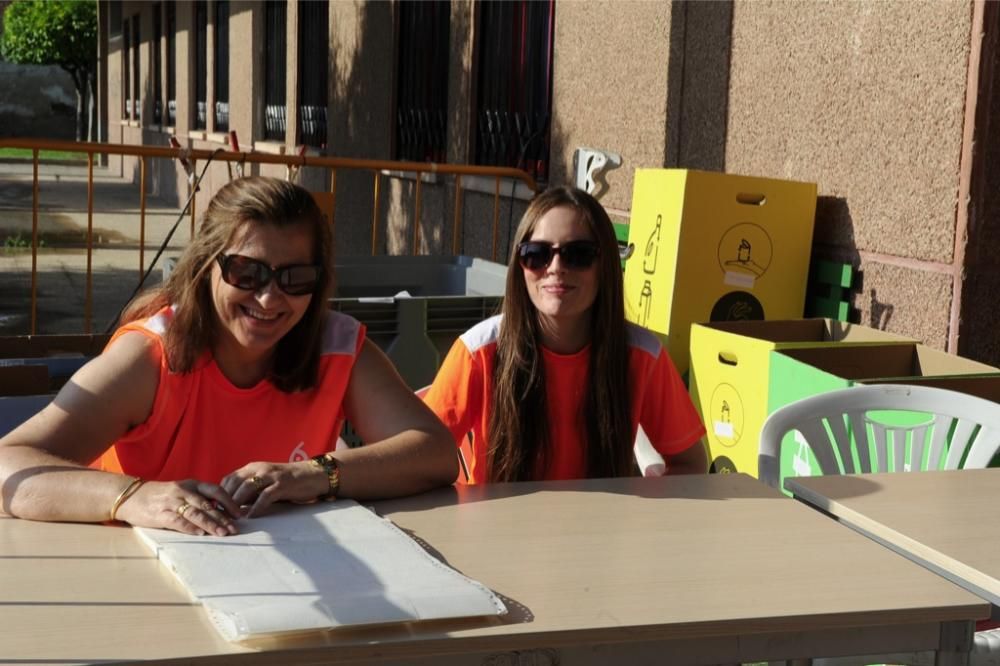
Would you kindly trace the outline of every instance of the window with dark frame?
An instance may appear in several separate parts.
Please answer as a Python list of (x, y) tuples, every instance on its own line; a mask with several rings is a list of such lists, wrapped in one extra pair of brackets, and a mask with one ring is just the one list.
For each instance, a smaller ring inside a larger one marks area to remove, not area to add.
[(475, 115), (475, 163), (483, 165), (520, 167), (542, 182), (548, 178), (551, 105), (554, 14), (555, 0), (499, 0), (480, 3), (477, 83), (478, 87)]
[(108, 5), (109, 35), (109, 39), (113, 39), (121, 36), (122, 32), (122, 0), (109, 0)]
[(137, 14), (132, 17), (132, 72), (133, 76), (132, 95), (132, 120), (137, 121), (141, 121), (141, 101), (140, 76), (140, 16)]
[(166, 38), (167, 42), (166, 65), (167, 125), (172, 127), (176, 125), (176, 4), (172, 1), (166, 3)]
[(298, 73), (297, 86), (299, 101), (297, 120), (297, 143), (325, 149), (327, 136), (328, 69), (329, 45), (329, 3), (304, 0), (298, 0)]
[(195, 116), (194, 129), (204, 130), (207, 126), (207, 22), (207, 3), (203, 0), (199, 0), (195, 5), (195, 37), (194, 41), (195, 49)]
[(396, 97), (395, 151), (397, 159), (416, 161), (447, 162), (447, 105), (450, 34), (450, 0), (432, 0), (425, 2), (398, 2), (398, 51)]
[(287, 14), (285, 0), (266, 0), (265, 5), (264, 91), (264, 136), (265, 140), (284, 141), (286, 134), (286, 53), (287, 49), (286, 28)]
[(229, 125), (229, 2), (225, 0), (218, 0), (215, 4), (214, 43), (214, 68), (215, 82), (214, 125), (215, 131), (222, 132), (228, 131)]
[(162, 125), (163, 117), (162, 87), (161, 82), (162, 72), (161, 68), (162, 28), (162, 6), (159, 2), (152, 5), (153, 19), (153, 40), (151, 44), (152, 61), (151, 74), (153, 81), (153, 124)]
[(131, 71), (130, 67), (131, 41), (131, 33), (129, 20), (125, 19), (122, 24), (122, 74), (121, 115), (122, 119), (130, 118), (132, 105), (131, 102)]

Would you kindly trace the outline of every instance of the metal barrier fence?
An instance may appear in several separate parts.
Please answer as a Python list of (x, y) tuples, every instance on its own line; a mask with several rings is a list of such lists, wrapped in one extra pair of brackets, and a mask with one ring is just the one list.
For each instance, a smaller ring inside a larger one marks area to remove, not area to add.
[[(420, 226), (423, 182), (426, 175), (454, 177), (454, 213), (452, 223), (453, 254), (459, 254), (459, 239), (462, 228), (463, 176), (494, 178), (493, 196), (492, 261), (497, 259), (501, 188), (504, 179), (522, 182), (531, 192), (538, 192), (538, 185), (528, 173), (515, 168), (420, 162), (344, 158), (300, 155), (278, 155), (267, 153), (116, 144), (50, 141), (37, 139), (0, 139), (0, 148), (17, 148), (31, 150), (33, 158), (31, 256), (31, 334), (37, 333), (37, 284), (39, 236), (39, 155), (41, 151), (79, 152), (87, 156), (87, 190), (86, 281), (84, 324), (85, 332), (91, 333), (94, 188), (94, 156), (118, 156), (138, 158), (140, 210), (139, 223), (139, 258), (140, 276), (143, 272), (146, 229), (146, 194), (147, 162), (151, 157), (187, 161), (190, 173), (196, 173), (198, 160), (210, 160), (224, 163), (284, 165), (290, 179), (302, 168), (312, 167), (329, 169), (329, 192), (334, 200), (330, 223), (335, 225), (335, 218), (338, 171), (366, 171), (372, 173), (374, 189), (371, 252), (375, 256), (378, 239), (378, 221), (382, 178), (398, 174), (412, 174), (414, 179), (412, 255), (418, 254), (420, 243)], [(191, 194), (190, 209), (191, 236), (195, 231), (195, 197)]]

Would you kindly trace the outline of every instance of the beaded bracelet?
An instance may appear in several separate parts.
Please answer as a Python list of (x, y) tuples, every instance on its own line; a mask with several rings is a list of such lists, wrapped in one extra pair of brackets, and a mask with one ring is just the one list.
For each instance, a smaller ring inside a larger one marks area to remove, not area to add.
[(115, 521), (117, 512), (121, 505), (133, 495), (146, 481), (138, 477), (134, 477), (126, 487), (122, 490), (113, 503), (110, 512), (110, 520)]

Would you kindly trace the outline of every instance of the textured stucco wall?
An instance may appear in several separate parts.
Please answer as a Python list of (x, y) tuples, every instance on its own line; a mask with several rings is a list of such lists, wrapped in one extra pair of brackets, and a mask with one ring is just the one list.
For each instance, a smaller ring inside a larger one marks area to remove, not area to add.
[(945, 347), (951, 289), (942, 287), (939, 273), (924, 271), (914, 260), (947, 264), (953, 260), (956, 205), (971, 22), (971, 4), (965, 0), (922, 2), (841, 2), (835, 3), (739, 2), (734, 5), (726, 164), (727, 171), (818, 182), (820, 196), (832, 198), (838, 205), (821, 206), (816, 221), (816, 247), (834, 255), (875, 253), (903, 259), (912, 276), (901, 283), (900, 271), (872, 265), (873, 257), (861, 261), (865, 288), (854, 304), (862, 311), (862, 321), (870, 320), (871, 308), (866, 295), (873, 289), (890, 299), (894, 314), (887, 328), (920, 338), (936, 347)]
[(619, 209), (630, 209), (634, 168), (663, 166), (666, 148), (667, 106), (667, 68), (670, 55), (671, 5), (666, 2), (557, 2), (555, 21), (553, 96), (553, 116), (550, 148), (552, 167), (550, 180), (554, 184), (573, 183), (572, 163), (573, 151), (581, 146), (614, 151), (622, 154), (623, 166), (608, 173), (609, 190), (601, 201), (607, 206)]
[(997, 306), (997, 295), (1000, 291), (1000, 168), (1000, 2), (985, 3), (983, 51), (980, 70), (969, 209), (968, 240), (965, 259), (959, 344), (959, 353), (1000, 367), (1000, 317)]
[[(973, 13), (973, 0), (813, 2), (776, 0), (621, 2), (559, 2), (556, 7), (550, 182), (572, 182), (572, 152), (578, 145), (621, 152), (625, 165), (607, 176), (610, 187), (602, 201), (618, 218), (627, 217), (632, 197), (632, 174), (637, 167), (680, 166), (818, 182), (815, 255), (852, 262), (862, 273), (854, 301), (861, 322), (916, 337), (938, 348), (947, 346), (954, 273), (968, 267), (962, 305), (962, 343), (992, 349), (983, 342), (995, 320), (979, 302), (1000, 287), (992, 248), (1000, 235), (997, 199), (982, 196), (971, 218), (966, 265), (955, 267), (956, 213)], [(330, 3), (330, 155), (389, 159), (392, 150), (394, 69), (393, 4), (361, 1)], [(260, 130), (260, 66), (262, 1), (249, 0), (231, 5), (231, 121), (245, 147)], [(469, 161), (470, 109), (474, 98), (475, 1), (452, 2), (451, 62), (449, 69), (448, 159), (452, 162)], [(374, 190), (372, 174), (341, 171), (337, 177), (337, 245), (344, 254), (369, 251)], [(377, 251), (409, 252), (413, 236), (414, 180), (381, 176)], [(422, 186), (421, 251), (450, 251), (455, 195), (449, 178)], [(193, 138), (189, 132), (191, 3), (177, 4), (178, 136), (182, 143), (209, 148), (221, 146), (213, 137)], [(479, 183), (489, 194), (464, 191), (462, 215), (466, 251), (489, 254), (492, 248), (492, 182)], [(108, 61), (110, 140), (159, 142), (165, 139), (161, 131), (119, 123), (120, 39), (110, 41)], [(508, 219), (516, 223), (522, 204), (501, 206), (500, 247), (504, 254)], [(302, 181), (316, 190), (328, 185), (327, 174), (308, 172)], [(976, 146), (997, 153), (997, 141), (979, 129)], [(122, 16), (150, 9), (147, 3), (125, 2)], [(201, 204), (224, 174), (214, 170)], [(258, 171), (283, 176), (283, 168), (263, 167)], [(143, 77), (148, 77), (148, 49), (144, 49)], [(151, 22), (143, 18), (143, 35), (150, 35)]]
[[(344, 157), (388, 159), (390, 154), (392, 121), (391, 110), (393, 76), (392, 59), (394, 52), (392, 7), (391, 3), (365, 1), (346, 3), (330, 3), (330, 34), (329, 105), (331, 112), (328, 134), (329, 154)], [(353, 254), (370, 248), (374, 189), (373, 178), (369, 173), (342, 171), (337, 176), (337, 200), (335, 240), (339, 251)], [(381, 206), (386, 206), (386, 194), (384, 190), (380, 192)], [(387, 238), (384, 225), (379, 236)]]

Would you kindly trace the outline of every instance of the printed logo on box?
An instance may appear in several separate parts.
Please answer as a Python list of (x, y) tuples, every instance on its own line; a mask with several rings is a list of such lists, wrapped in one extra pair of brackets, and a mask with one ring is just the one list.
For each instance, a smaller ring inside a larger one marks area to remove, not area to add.
[(660, 236), (662, 225), (662, 214), (658, 214), (653, 228), (645, 244), (642, 259), (642, 265), (644, 280), (640, 293), (638, 303), (638, 318), (637, 323), (641, 326), (646, 327), (650, 317), (650, 311), (653, 301), (652, 276), (656, 274)]
[(726, 474), (739, 472), (732, 460), (725, 456), (718, 456), (713, 459), (709, 469), (710, 473), (719, 474)]
[(731, 286), (747, 289), (753, 289), (759, 279), (764, 276), (770, 266), (773, 254), (773, 244), (770, 237), (761, 226), (751, 223), (740, 223), (728, 229), (723, 235), (718, 246), (717, 257), (724, 279), (724, 283)]
[(762, 320), (766, 318), (762, 303), (754, 296), (746, 291), (733, 291), (725, 294), (717, 300), (710, 313), (710, 322), (727, 321)]
[(708, 428), (709, 432), (720, 445), (733, 448), (739, 441), (743, 431), (744, 423), (744, 409), (742, 400), (734, 387), (726, 382), (717, 386), (713, 392), (710, 403), (710, 414), (705, 417), (709, 421)]

